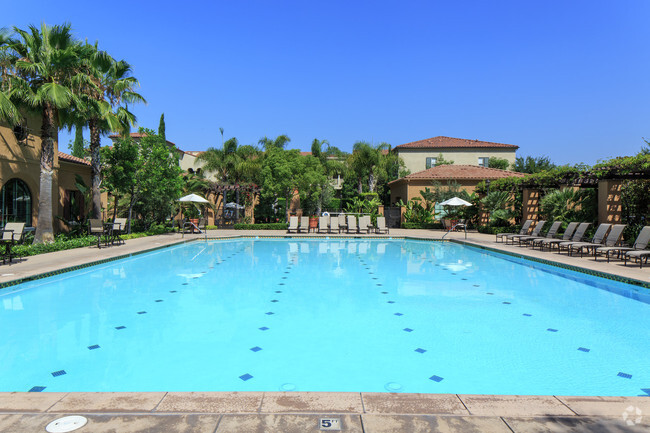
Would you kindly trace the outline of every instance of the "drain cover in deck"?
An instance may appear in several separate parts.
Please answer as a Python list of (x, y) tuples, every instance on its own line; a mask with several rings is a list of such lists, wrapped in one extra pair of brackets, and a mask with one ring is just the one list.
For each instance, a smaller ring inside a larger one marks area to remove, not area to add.
[(50, 433), (59, 433), (70, 432), (78, 429), (84, 426), (88, 422), (87, 418), (80, 416), (68, 416), (57, 419), (51, 422), (46, 426), (45, 430)]

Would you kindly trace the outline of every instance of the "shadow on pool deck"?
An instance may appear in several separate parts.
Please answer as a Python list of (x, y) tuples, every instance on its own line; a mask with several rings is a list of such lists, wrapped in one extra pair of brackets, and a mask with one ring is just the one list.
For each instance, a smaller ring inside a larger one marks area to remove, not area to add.
[[(46, 393), (0, 393), (0, 432), (31, 432), (44, 431), (46, 425), (61, 416), (76, 414), (87, 416), (89, 422), (77, 432), (319, 432), (321, 418), (337, 418), (343, 432), (425, 432), (429, 431), (474, 432), (650, 432), (650, 397), (584, 397), (361, 393), (219, 393)], [(169, 234), (129, 240), (123, 245), (99, 249), (91, 247), (27, 257), (0, 268), (0, 283), (136, 253), (188, 241), (203, 241), (203, 235)], [(650, 282), (650, 267), (642, 269), (617, 262), (596, 262), (591, 258), (577, 258), (494, 243), (494, 236), (475, 233), (452, 233), (446, 238), (517, 254), (526, 255), (638, 280), (646, 283)], [(208, 232), (208, 237), (265, 236), (286, 237), (285, 231), (246, 231), (221, 230)], [(411, 237), (429, 239), (441, 239), (443, 231), (390, 229), (390, 234), (383, 237)], [(336, 235), (301, 234), (294, 237), (340, 237)]]

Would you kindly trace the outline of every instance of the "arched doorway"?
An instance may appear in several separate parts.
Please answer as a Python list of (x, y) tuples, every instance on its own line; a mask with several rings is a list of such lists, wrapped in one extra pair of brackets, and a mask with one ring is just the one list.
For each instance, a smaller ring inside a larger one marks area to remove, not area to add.
[(19, 179), (15, 178), (4, 184), (0, 193), (0, 205), (1, 217), (0, 223), (3, 227), (7, 222), (23, 222), (28, 226), (32, 226), (32, 196), (25, 182)]

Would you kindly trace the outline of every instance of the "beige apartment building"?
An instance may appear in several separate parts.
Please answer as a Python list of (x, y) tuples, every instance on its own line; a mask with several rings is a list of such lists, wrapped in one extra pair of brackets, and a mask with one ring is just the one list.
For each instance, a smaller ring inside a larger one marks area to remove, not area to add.
[(436, 166), (441, 155), (446, 161), (452, 161), (457, 165), (464, 165), (488, 167), (489, 159), (496, 157), (507, 160), (511, 164), (515, 162), (516, 151), (519, 147), (515, 145), (440, 136), (395, 146), (394, 150), (404, 162), (407, 169), (413, 174)]

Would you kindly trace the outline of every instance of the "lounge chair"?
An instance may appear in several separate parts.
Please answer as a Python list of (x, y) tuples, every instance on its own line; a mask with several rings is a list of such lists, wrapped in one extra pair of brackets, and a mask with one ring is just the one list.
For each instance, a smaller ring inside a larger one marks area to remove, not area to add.
[(597, 260), (598, 255), (605, 254), (608, 262), (609, 262), (610, 256), (616, 253), (617, 257), (620, 258), (622, 252), (625, 257), (625, 253), (630, 251), (645, 250), (650, 242), (650, 226), (645, 226), (640, 232), (637, 237), (632, 247), (615, 246), (607, 247), (601, 247), (596, 249), (595, 254), (595, 260)]
[(124, 239), (120, 236), (126, 233), (127, 218), (115, 218), (112, 229), (112, 243), (123, 244), (125, 243)]
[(633, 259), (639, 263), (641, 269), (643, 267), (644, 257), (647, 264), (647, 260), (649, 256), (650, 258), (650, 250), (636, 250), (634, 251), (630, 251), (625, 254), (624, 259), (624, 263), (626, 267), (628, 258)]
[(546, 238), (533, 240), (531, 244), (534, 250), (535, 245), (539, 245), (542, 251), (547, 245), (550, 249), (554, 245), (564, 241), (569, 241), (575, 232), (579, 224), (576, 222), (572, 222), (568, 224), (561, 238)]
[(507, 237), (506, 238), (506, 244), (507, 244), (508, 239), (512, 241), (513, 246), (516, 239), (519, 245), (520, 243), (520, 238), (532, 236), (533, 237), (538, 237), (540, 234), (542, 229), (545, 224), (545, 221), (541, 220), (543, 221), (538, 221), (530, 235), (511, 235)]
[(369, 221), (369, 217), (365, 216), (361, 216), (359, 219), (359, 233), (370, 233)]
[(567, 250), (568, 255), (572, 255), (572, 247), (576, 247), (580, 245), (589, 245), (598, 244), (599, 246), (603, 246), (603, 242), (605, 238), (611, 227), (611, 224), (601, 223), (598, 227), (591, 240), (592, 241), (581, 241), (583, 240), (575, 241), (563, 242), (558, 245), (559, 248), (558, 253), (562, 253), (562, 250)]
[(586, 231), (591, 224), (589, 223), (581, 223), (578, 227), (569, 241), (563, 241), (556, 244), (558, 247), (558, 253), (560, 253), (563, 248), (567, 247), (567, 245), (573, 242), (582, 242)]
[(377, 222), (376, 233), (380, 234), (384, 233), (387, 234), (389, 233), (389, 229), (387, 228), (386, 223), (385, 217), (381, 216), (380, 216), (378, 217), (377, 218)]
[(17, 243), (22, 241), (25, 223), (17, 223), (7, 223), (2, 231), (2, 236), (0, 239), (0, 243), (4, 245), (3, 260), (3, 264), (5, 264), (7, 259), (11, 264), (13, 255), (13, 246)]
[(523, 236), (518, 238), (519, 245), (527, 245), (532, 244), (537, 240), (550, 239), (554, 238), (562, 223), (561, 221), (554, 221), (549, 230), (545, 236)]
[(337, 218), (338, 218), (338, 223), (341, 230), (346, 229), (347, 229), (347, 219), (345, 214), (339, 214)]
[(90, 223), (89, 228), (89, 234), (97, 237), (97, 246), (99, 250), (101, 247), (101, 238), (104, 237), (105, 239), (105, 246), (109, 245), (108, 244), (108, 240), (110, 236), (110, 230), (112, 226), (107, 229), (104, 225), (101, 219), (90, 219), (89, 222)]
[(620, 242), (626, 224), (618, 224), (614, 225), (606, 224), (611, 227), (606, 237), (601, 239), (599, 243), (597, 239), (598, 230), (593, 239), (592, 242), (574, 243), (569, 245), (569, 255), (572, 255), (573, 251), (580, 251), (580, 257), (583, 257), (583, 253), (593, 251), (595, 257), (596, 253), (596, 249), (602, 247), (612, 247), (616, 245)]
[(533, 221), (531, 220), (526, 220), (522, 226), (522, 227), (519, 233), (500, 233), (496, 234), (496, 242), (498, 243), (500, 238), (503, 242), (508, 236), (519, 235), (526, 235), (528, 232)]
[(289, 225), (287, 231), (287, 233), (296, 232), (297, 234), (298, 230), (298, 217), (296, 216), (290, 216), (289, 221)]
[(352, 215), (348, 215), (347, 218), (347, 233), (357, 233), (357, 223), (356, 216)]
[(329, 231), (329, 226), (328, 219), (330, 219), (326, 216), (320, 216), (319, 219), (318, 229), (318, 233), (323, 233), (321, 232), (328, 233)]
[(330, 224), (329, 233), (335, 233), (333, 232), (340, 233), (339, 221), (338, 218), (331, 218), (330, 220)]
[(298, 233), (302, 232), (304, 230), (305, 233), (309, 233), (309, 217), (305, 216), (301, 216), (300, 219), (300, 225), (298, 229), (297, 230)]

